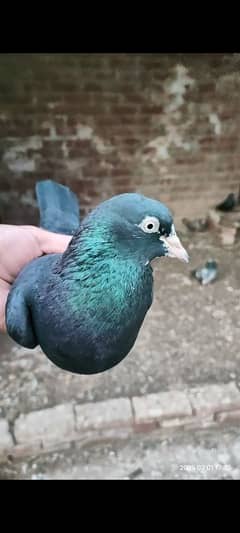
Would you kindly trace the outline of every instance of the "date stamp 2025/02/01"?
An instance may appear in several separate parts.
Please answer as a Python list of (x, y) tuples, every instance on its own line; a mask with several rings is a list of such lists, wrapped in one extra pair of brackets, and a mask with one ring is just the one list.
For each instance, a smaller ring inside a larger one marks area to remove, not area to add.
[(177, 465), (177, 469), (182, 471), (189, 472), (199, 472), (203, 473), (206, 472), (223, 471), (227, 472), (231, 469), (231, 465), (229, 464), (225, 464), (215, 463), (213, 464), (181, 464)]

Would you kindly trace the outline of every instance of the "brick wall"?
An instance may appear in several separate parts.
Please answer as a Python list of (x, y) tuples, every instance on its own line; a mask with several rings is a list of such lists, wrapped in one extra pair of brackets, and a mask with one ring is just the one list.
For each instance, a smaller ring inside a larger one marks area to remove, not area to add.
[(0, 216), (2, 221), (21, 223), (37, 221), (34, 191), (35, 180), (51, 178), (67, 184), (79, 195), (83, 214), (100, 201), (117, 193), (136, 190), (164, 201), (180, 216), (187, 214), (200, 214), (231, 190), (237, 190), (239, 182), (240, 80), (240, 54), (228, 55), (149, 55), (53, 54), (18, 55), (0, 54)]

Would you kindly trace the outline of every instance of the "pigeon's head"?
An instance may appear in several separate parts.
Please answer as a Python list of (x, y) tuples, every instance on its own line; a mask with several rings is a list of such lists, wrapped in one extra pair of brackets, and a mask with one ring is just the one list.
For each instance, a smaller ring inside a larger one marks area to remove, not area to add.
[(158, 201), (135, 193), (126, 193), (114, 197), (104, 202), (94, 211), (93, 216), (95, 220), (99, 224), (107, 224), (117, 244), (123, 251), (132, 253), (147, 264), (155, 258), (167, 256), (179, 259), (188, 263), (188, 255), (181, 243), (176, 233), (171, 212), (165, 205)]

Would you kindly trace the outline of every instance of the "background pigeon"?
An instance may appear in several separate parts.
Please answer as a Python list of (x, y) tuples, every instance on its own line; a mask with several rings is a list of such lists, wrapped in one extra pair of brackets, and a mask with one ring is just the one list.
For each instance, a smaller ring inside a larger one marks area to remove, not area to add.
[(217, 278), (218, 274), (218, 266), (216, 261), (211, 259), (210, 261), (209, 259), (203, 267), (192, 271), (192, 274), (202, 285), (206, 285), (212, 282)]

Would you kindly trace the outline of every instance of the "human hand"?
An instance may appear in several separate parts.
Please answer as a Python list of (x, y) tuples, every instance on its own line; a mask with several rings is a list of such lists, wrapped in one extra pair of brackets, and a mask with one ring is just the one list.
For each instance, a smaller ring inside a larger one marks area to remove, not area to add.
[(31, 261), (45, 254), (58, 253), (63, 253), (66, 249), (72, 237), (70, 236), (55, 234), (33, 226), (13, 226), (0, 224), (0, 332), (6, 332), (5, 315), (5, 310), (8, 294), (14, 281), (22, 269)]

